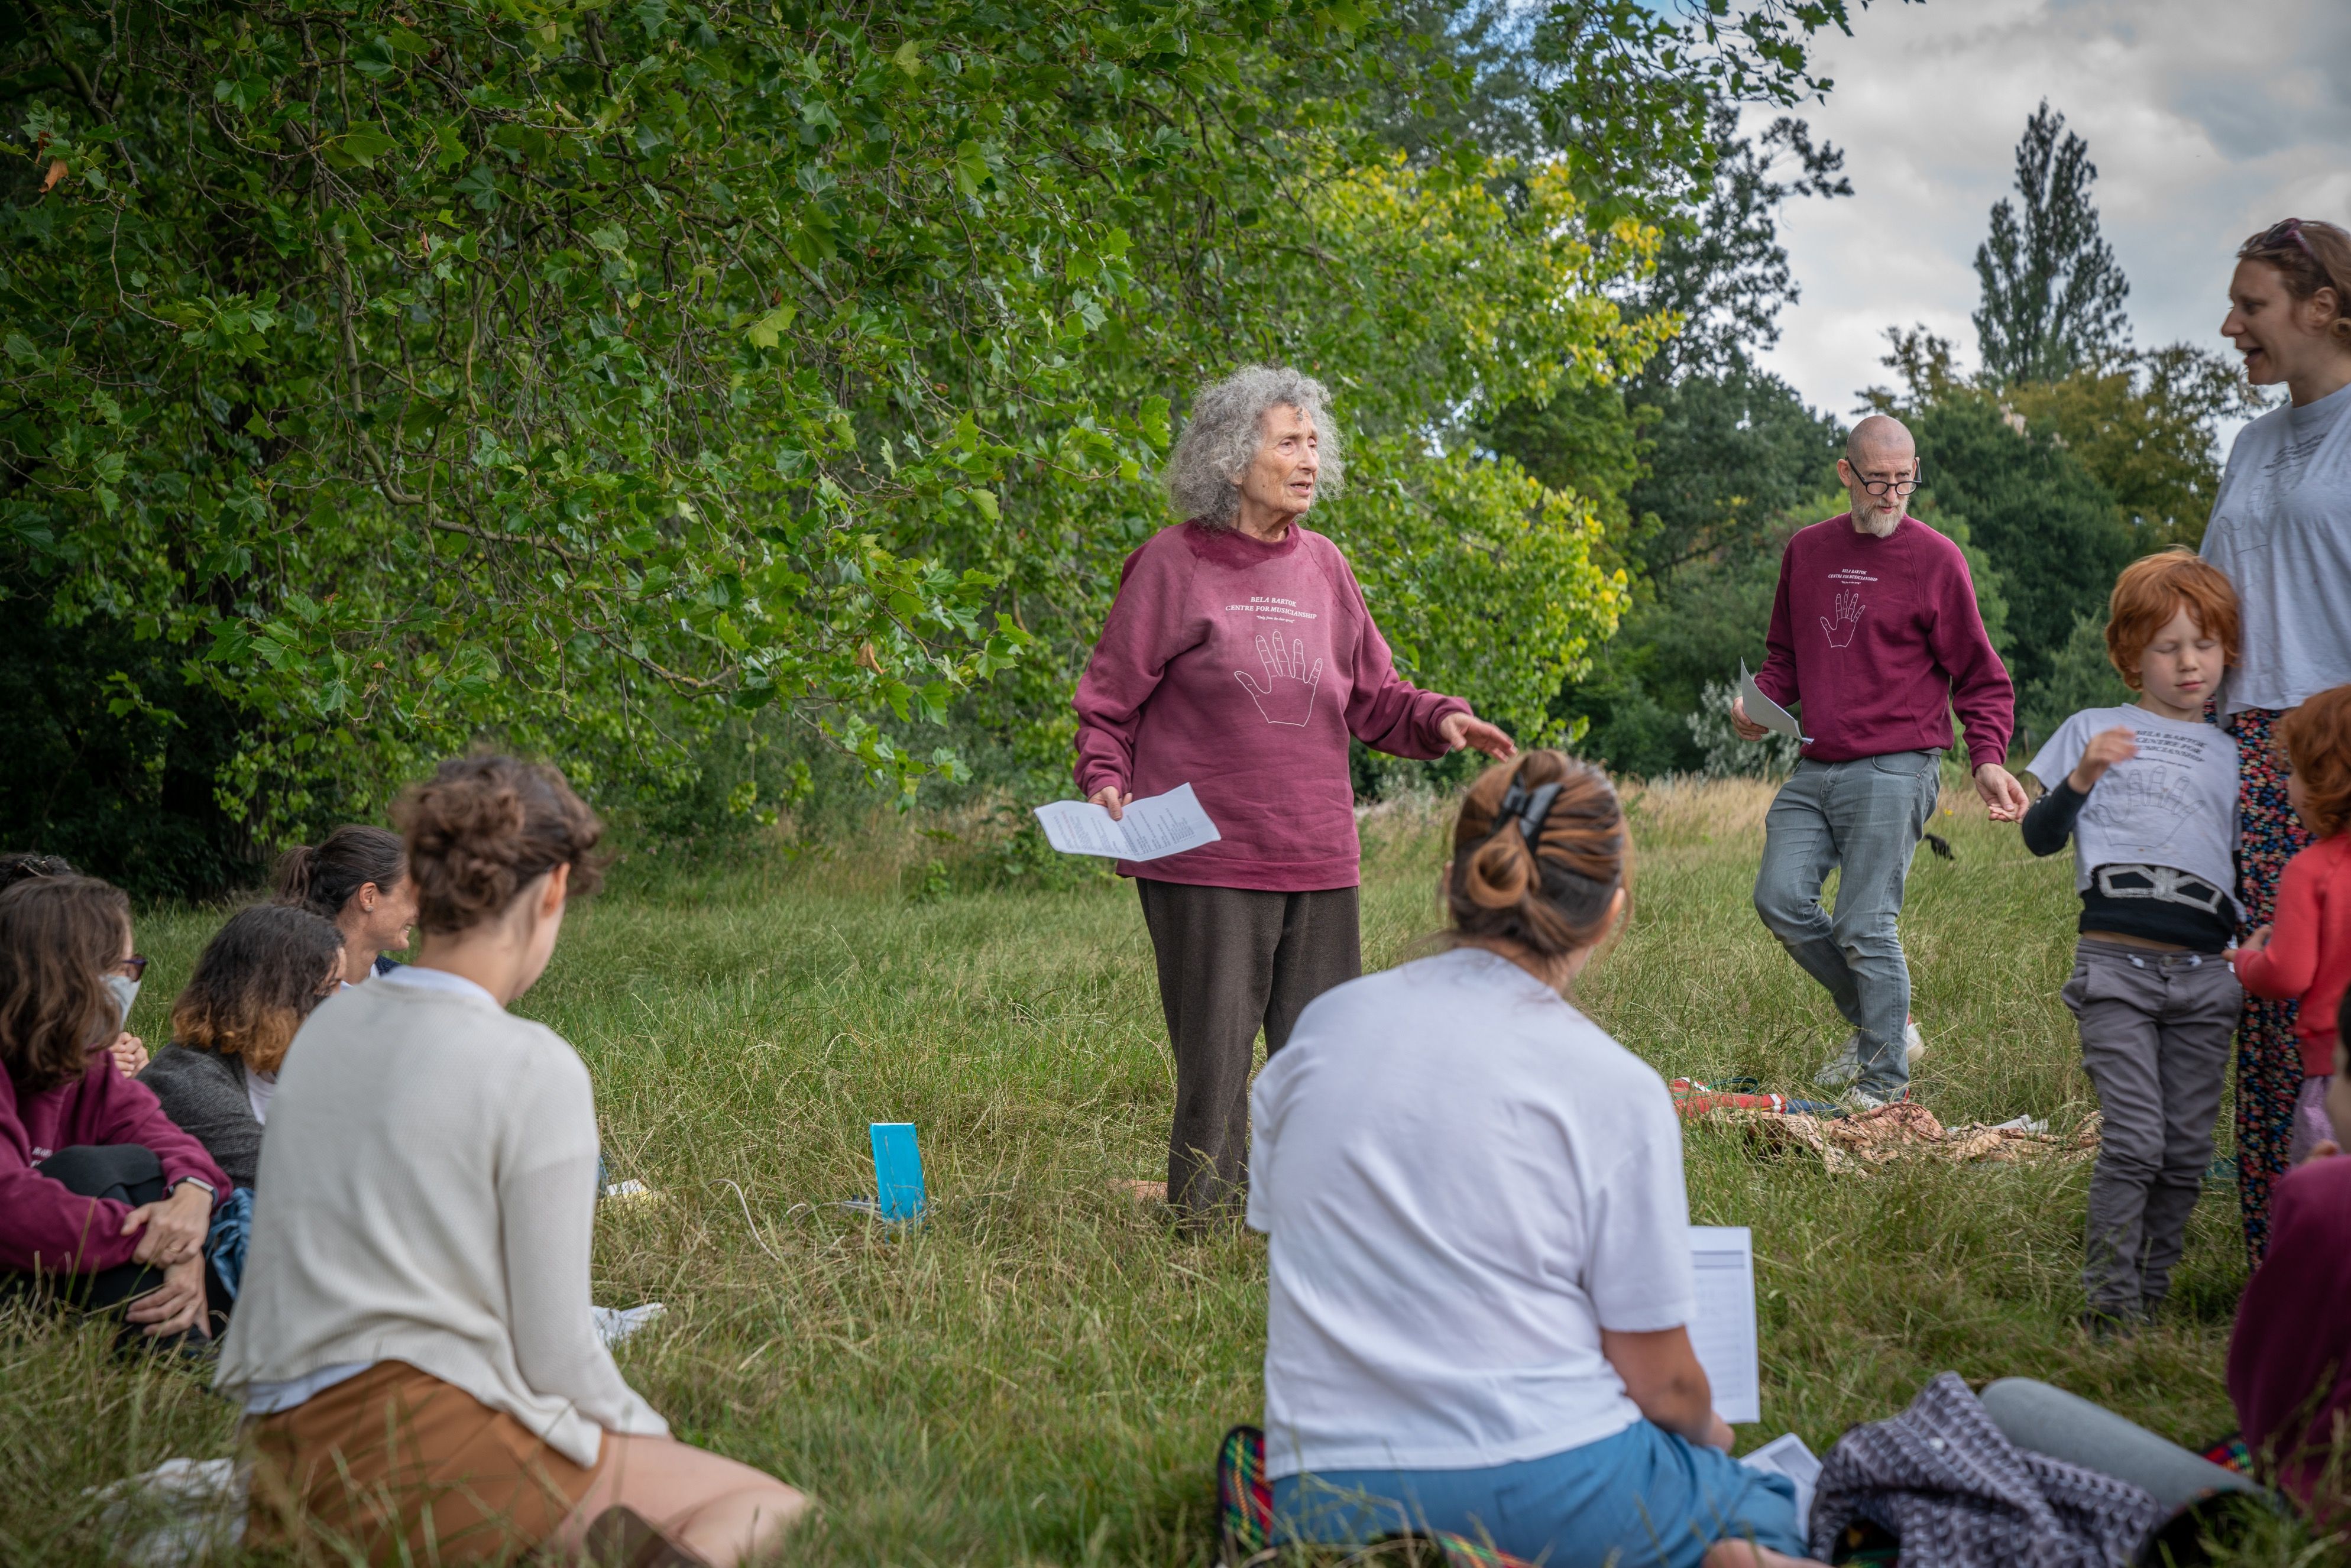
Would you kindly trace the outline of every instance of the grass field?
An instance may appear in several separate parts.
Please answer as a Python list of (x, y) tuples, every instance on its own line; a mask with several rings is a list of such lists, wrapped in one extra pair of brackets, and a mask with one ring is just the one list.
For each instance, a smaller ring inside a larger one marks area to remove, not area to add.
[[(569, 925), (553, 967), (522, 1007), (570, 1038), (592, 1068), (612, 1175), (646, 1181), (661, 1201), (603, 1209), (595, 1270), (600, 1302), (666, 1301), (669, 1317), (622, 1350), (622, 1370), (684, 1435), (796, 1481), (823, 1504), (789, 1559), (863, 1563), (1197, 1563), (1213, 1553), (1211, 1448), (1227, 1425), (1257, 1418), (1263, 1326), (1263, 1245), (1239, 1230), (1196, 1238), (1111, 1191), (1116, 1179), (1162, 1175), (1171, 1081), (1146, 942), (1132, 889), (1107, 880), (1060, 892), (955, 892), (957, 850), (894, 825), (816, 861), (761, 858), (692, 878), (632, 865)], [(1935, 1371), (2043, 1376), (2192, 1445), (2232, 1427), (2220, 1374), (2243, 1263), (2232, 1190), (2208, 1191), (2164, 1322), (2129, 1343), (2093, 1344), (2074, 1325), (2086, 1166), (1963, 1166), (1912, 1158), (1867, 1175), (1827, 1175), (1816, 1159), (1760, 1160), (1737, 1137), (1695, 1126), (1687, 1138), (1692, 1218), (1756, 1230), (1766, 1410), (1742, 1448), (1792, 1428), (1822, 1451), (1849, 1425), (1897, 1410)], [(1630, 933), (1582, 982), (1581, 1004), (1667, 1075), (1748, 1074), (1793, 1091), (1844, 1032), (1825, 1001), (1759, 926), (1747, 903), (1768, 791), (1731, 784), (1650, 789), (1634, 801), (1642, 855)], [(2031, 1114), (2074, 1127), (2094, 1109), (2058, 989), (2070, 966), (2072, 892), (2063, 863), (2036, 863), (1974, 804), (1952, 802), (1952, 862), (1919, 856), (1904, 921), (1928, 1044), (1916, 1091), (1948, 1123)], [(108, 1561), (89, 1488), (180, 1455), (228, 1453), (231, 1416), (191, 1375), (113, 1363), (99, 1333), (0, 1318), (0, 1560), (13, 1565)], [(1440, 815), (1426, 803), (1375, 813), (1366, 823), (1366, 962), (1393, 964), (1433, 927)], [(865, 1126), (877, 1119), (919, 1124), (935, 1217), (904, 1235), (836, 1205), (872, 1189)], [(138, 940), (155, 959), (136, 1020), (152, 1040), (214, 916), (180, 912), (146, 918)], [(2284, 1565), (2344, 1562), (2341, 1547), (2281, 1526), (2235, 1560)]]

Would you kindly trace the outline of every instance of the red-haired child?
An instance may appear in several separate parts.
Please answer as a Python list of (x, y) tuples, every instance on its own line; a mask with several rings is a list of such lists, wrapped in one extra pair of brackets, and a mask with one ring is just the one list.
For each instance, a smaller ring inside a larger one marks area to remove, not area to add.
[(2281, 735), (2293, 770), (2288, 788), (2291, 804), (2315, 841), (2293, 857), (2281, 877), (2274, 922), (2253, 931), (2235, 953), (2235, 972), (2245, 988), (2262, 998), (2299, 1001), (2294, 1034), (2301, 1046), (2304, 1081), (2296, 1104), (2287, 1157), (2289, 1166), (2301, 1165), (2318, 1143), (2332, 1136), (2324, 1104), (2337, 1038), (2336, 1016), (2351, 980), (2351, 685), (2322, 691), (2287, 716)]
[(2089, 709), (2068, 717), (2027, 766), (2046, 789), (2022, 820), (2024, 844), (2038, 856), (2074, 842), (2081, 907), (2075, 967), (2062, 997), (2078, 1020), (2085, 1068), (2099, 1096), (2104, 1131), (2087, 1201), (2085, 1326), (2098, 1334), (2127, 1330), (2149, 1317), (2165, 1296), (2211, 1155), (2213, 1132), (2242, 993), (2224, 957), (2238, 918), (2233, 856), (2237, 835), (2238, 753), (2234, 737), (2203, 720), (2204, 705), (2237, 653), (2241, 617), (2229, 579), (2188, 551), (2173, 549), (2140, 559), (2122, 572), (2112, 594), (2106, 638), (2111, 663), (2140, 698), (2135, 706)]

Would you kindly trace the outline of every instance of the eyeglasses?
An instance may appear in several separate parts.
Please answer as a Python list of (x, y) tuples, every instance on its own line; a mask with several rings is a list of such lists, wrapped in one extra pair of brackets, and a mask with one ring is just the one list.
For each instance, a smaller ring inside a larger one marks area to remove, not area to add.
[(134, 982), (141, 981), (143, 974), (151, 960), (143, 955), (135, 954), (124, 959), (116, 967), (118, 970)]
[(1860, 480), (1861, 487), (1873, 497), (1882, 497), (1891, 492), (1898, 497), (1907, 497), (1920, 486), (1919, 469), (1915, 466), (1912, 475), (1906, 478), (1888, 480)]

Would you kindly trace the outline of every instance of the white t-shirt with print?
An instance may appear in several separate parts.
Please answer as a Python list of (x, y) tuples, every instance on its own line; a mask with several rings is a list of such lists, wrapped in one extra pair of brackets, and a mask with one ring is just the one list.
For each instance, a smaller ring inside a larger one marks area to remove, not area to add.
[(2137, 706), (2085, 709), (2069, 717), (2037, 752), (2026, 769), (2053, 789), (2074, 769), (2094, 736), (2120, 726), (2135, 732), (2138, 756), (2110, 767), (2088, 793), (2074, 829), (2078, 890), (2087, 888), (2096, 869), (2107, 864), (2142, 864), (2183, 870), (2233, 896), (2236, 881), (2233, 856), (2238, 836), (2239, 756), (2234, 736), (2208, 723), (2168, 719)]
[(1640, 1416), (1601, 1350), (1600, 1328), (1639, 1333), (1687, 1325), (1695, 1312), (1680, 1131), (1668, 1091), (1658, 1074), (1525, 971), (1488, 951), (1465, 947), (1347, 983), (1315, 999), (1255, 1083), (1249, 1224), (1270, 1236), (1265, 1428), (1269, 1476), (1361, 1469), (1469, 1469), (1510, 1463), (1580, 1447), (1623, 1431)]

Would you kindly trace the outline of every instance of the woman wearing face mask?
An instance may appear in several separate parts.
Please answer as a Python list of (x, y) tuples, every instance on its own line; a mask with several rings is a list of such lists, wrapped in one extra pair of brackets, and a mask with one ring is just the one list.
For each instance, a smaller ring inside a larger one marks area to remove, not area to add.
[(207, 1308), (225, 1306), (203, 1250), (215, 1205), (231, 1191), (229, 1180), (199, 1143), (170, 1121), (150, 1089), (120, 1074), (106, 1049), (121, 1029), (146, 961), (133, 951), (128, 903), (122, 892), (93, 878), (46, 875), (0, 893), (0, 1294), (43, 1293), (92, 1311), (120, 1311), (126, 1343), (208, 1336)]
[[(2283, 867), (2310, 843), (2287, 796), (2288, 772), (2274, 737), (2286, 715), (2319, 692), (2351, 682), (2351, 234), (2331, 224), (2289, 218), (2241, 246), (2222, 329), (2241, 354), (2252, 384), (2287, 386), (2289, 401), (2246, 425), (2232, 446), (2200, 554), (2231, 579), (2242, 607), (2242, 652), (2221, 688), (2218, 717), (2236, 734), (2241, 761), (2238, 891), (2241, 936), (2273, 921)], [(2269, 1193), (2284, 1171), (2297, 1113), (2316, 1116), (2315, 1092), (2295, 1035), (2296, 1004), (2247, 996), (2238, 1030), (2235, 1102), (2239, 1190), (2247, 1247), (2257, 1263), (2267, 1246)]]
[[(78, 868), (62, 857), (34, 852), (0, 852), (0, 893), (22, 881), (44, 877), (80, 875)], [(107, 1048), (120, 1072), (126, 1077), (135, 1077), (149, 1064), (150, 1057), (141, 1038), (129, 1033), (126, 1027)]]
[(298, 845), (280, 859), (274, 877), (277, 903), (305, 909), (334, 924), (342, 936), (345, 951), (343, 980), (351, 986), (401, 966), (386, 953), (408, 948), (417, 911), (417, 893), (408, 873), (405, 849), (400, 836), (380, 827), (352, 824), (337, 828), (316, 845)]

